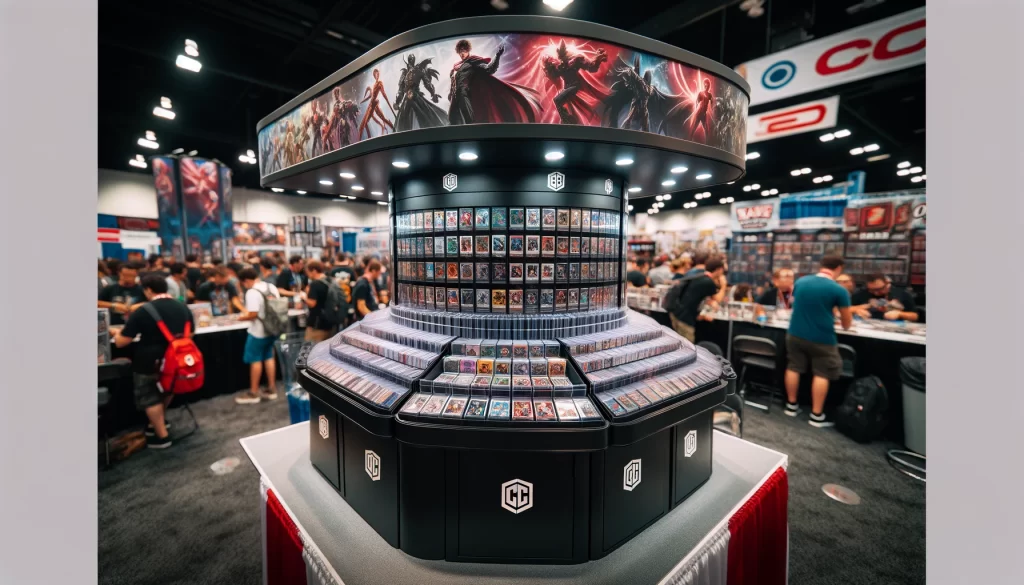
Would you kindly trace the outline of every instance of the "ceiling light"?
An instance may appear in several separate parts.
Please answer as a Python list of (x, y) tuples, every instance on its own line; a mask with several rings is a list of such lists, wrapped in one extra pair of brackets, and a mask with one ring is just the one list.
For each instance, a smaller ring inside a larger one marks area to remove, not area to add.
[(329, 186), (333, 185), (333, 182), (329, 180), (323, 179), (325, 180), (321, 180), (318, 182), (322, 185)]
[(615, 163), (618, 166), (627, 166), (633, 164), (634, 160), (630, 158), (623, 158), (616, 160)]
[(766, 196), (770, 195), (770, 190), (764, 190), (760, 192), (761, 196)]
[(202, 64), (197, 60), (184, 55), (178, 55), (176, 59), (176, 65), (181, 68), (194, 72), (199, 72), (202, 66)]
[(143, 156), (138, 153), (135, 157), (129, 160), (129, 165), (138, 168), (147, 168), (147, 164)]
[(823, 179), (822, 177), (816, 177), (812, 179), (812, 182), (816, 184), (820, 183), (824, 180)]
[(760, 189), (761, 186), (759, 184), (755, 183), (750, 185), (751, 189), (754, 190)]
[(902, 169), (897, 171), (897, 175), (900, 176), (905, 176), (910, 174), (910, 171), (907, 169)]
[(663, 196), (663, 200), (670, 200), (672, 199), (672, 195), (670, 194), (666, 194)]
[(669, 179), (669, 180), (662, 181), (661, 185), (664, 186), (673, 186), (677, 183), (673, 180)]
[(384, 206), (388, 205), (388, 202), (384, 201), (377, 201), (378, 205), (380, 205)]
[(409, 167), (409, 163), (404, 161), (394, 161), (393, 160), (392, 165), (397, 168), (404, 169)]
[(901, 169), (910, 167), (911, 163), (908, 161), (903, 161), (898, 164), (897, 167)]
[(800, 173), (803, 174), (809, 174), (811, 173), (811, 169), (806, 167), (801, 169), (800, 168)]
[(362, 191), (366, 189), (363, 186), (359, 185), (354, 185), (350, 188), (354, 191)]
[(350, 200), (354, 200), (357, 198), (354, 196), (348, 196), (346, 197)]
[(873, 152), (879, 150), (880, 146), (877, 144), (872, 143), (864, 147), (864, 151), (867, 152)]
[(463, 152), (458, 155), (461, 160), (468, 161), (472, 161), (477, 159), (478, 155), (474, 153), (470, 152)]
[(726, 198), (722, 197), (724, 198), (720, 198), (719, 202), (721, 203), (719, 204), (725, 204), (726, 202)]
[(751, 160), (758, 159), (760, 156), (759, 152), (748, 152), (745, 157), (746, 160)]
[(502, 11), (507, 10), (509, 6), (508, 2), (505, 0), (491, 0), (490, 5), (497, 10)]
[(190, 156), (195, 156), (198, 154), (198, 150), (192, 150), (187, 153), (189, 157)]
[(155, 141), (156, 139), (155, 133), (151, 131), (147, 130), (145, 133), (145, 138), (148, 140)]
[(835, 139), (835, 135), (832, 133), (828, 133), (823, 135), (819, 136), (819, 140), (822, 142), (826, 142), (831, 141)]
[(833, 180), (833, 176), (831, 175), (826, 175), (822, 177), (823, 181), (829, 181)]
[(743, 191), (745, 192), (749, 192), (751, 191), (751, 187), (750, 185), (746, 185), (743, 187)]
[(911, 174), (915, 174), (920, 173), (923, 171), (922, 167), (916, 166), (909, 169), (909, 173)]
[(296, 193), (300, 195), (304, 195), (308, 192), (301, 190), (297, 190)]
[(371, 191), (370, 194), (374, 196), (382, 196), (383, 194), (383, 192), (379, 191)]
[(698, 180), (704, 180), (709, 179), (713, 176), (709, 173), (701, 173), (703, 174), (698, 174), (695, 178)]
[(152, 149), (158, 149), (159, 145), (156, 141), (145, 138), (138, 138), (137, 144), (144, 147)]
[(731, 203), (735, 201), (734, 197), (731, 196), (727, 198), (727, 200), (730, 204)]
[(344, 179), (353, 179), (357, 176), (353, 173), (349, 172), (340, 172), (339, 176)]
[(172, 154), (179, 154), (185, 151), (184, 150), (183, 148), (177, 148), (173, 150), (172, 149)]
[(641, 187), (637, 186), (633, 186), (635, 187), (630, 187), (628, 190), (628, 192), (632, 193), (636, 193), (641, 191)]
[(271, 188), (272, 191), (278, 193), (280, 193), (284, 191), (284, 189), (280, 188)]
[(911, 178), (911, 182), (916, 183), (917, 183), (923, 180), (922, 179), (921, 176), (916, 176)]
[(185, 53), (192, 57), (198, 57), (199, 55), (198, 47), (196, 42), (187, 38), (185, 41)]
[(776, 195), (779, 193), (778, 189), (774, 188), (773, 188), (769, 191), (770, 195)]
[(891, 154), (882, 154), (880, 155), (876, 155), (868, 158), (867, 161), (870, 162), (875, 162), (883, 160), (890, 158)]
[(553, 151), (545, 154), (545, 159), (549, 161), (554, 161), (563, 159), (565, 155), (559, 151)]
[(922, 174), (924, 175), (920, 175), (920, 176), (922, 180), (926, 180), (926, 174)]
[(675, 166), (670, 169), (670, 173), (676, 174), (680, 174), (685, 172), (689, 169), (688, 168), (684, 166)]
[(254, 152), (252, 149), (247, 149), (246, 154), (250, 157), (255, 157), (255, 153)]
[(633, 211), (634, 208), (633, 205), (628, 205), (627, 208), (627, 212), (629, 212)]
[[(250, 164), (256, 164), (257, 160), (253, 155), (243, 154), (238, 157), (240, 161)], [(248, 151), (251, 152), (253, 151)]]
[(171, 120), (173, 120), (176, 116), (175, 112), (158, 106), (154, 108), (152, 113), (156, 116)]
[(662, 195), (658, 195), (655, 197), (656, 201), (662, 201), (664, 198), (664, 196)]
[(853, 155), (859, 155), (864, 153), (864, 149), (865, 148), (857, 147), (850, 150), (850, 154)]
[(656, 201), (655, 206), (659, 208), (659, 209), (664, 207), (665, 203), (663, 202), (657, 202)]
[(574, 1), (572, 0), (543, 0), (543, 3), (551, 8), (556, 11), (562, 11), (566, 7)]
[(843, 138), (847, 137), (851, 135), (850, 131), (846, 129), (842, 129), (835, 132), (834, 135), (836, 138)]
[(802, 172), (798, 169), (794, 170), (793, 170), (790, 172), (791, 176), (799, 176), (801, 173)]

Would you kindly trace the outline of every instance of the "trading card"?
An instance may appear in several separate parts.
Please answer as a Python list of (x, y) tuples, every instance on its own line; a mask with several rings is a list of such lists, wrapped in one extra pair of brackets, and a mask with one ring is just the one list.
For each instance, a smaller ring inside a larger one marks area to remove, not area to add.
[(497, 357), (502, 358), (512, 358), (512, 348), (513, 342), (509, 340), (499, 340), (497, 343)]
[(568, 230), (570, 227), (570, 210), (566, 209), (558, 209), (556, 213), (556, 225), (558, 230)]
[(464, 310), (472, 311), (474, 307), (474, 289), (470, 288), (462, 288), (460, 291), (460, 305)]
[(530, 288), (526, 290), (524, 294), (524, 311), (528, 313), (535, 313), (539, 311), (539, 290)]
[(523, 312), (524, 308), (523, 289), (513, 289), (509, 291), (509, 311), (519, 313)]
[(477, 371), (477, 358), (473, 357), (465, 357), (460, 358), (460, 362), (459, 373), (470, 373), (475, 374)]
[(480, 358), (495, 358), (497, 351), (497, 342), (492, 340), (491, 341), (483, 340), (480, 345)]
[(456, 355), (451, 356), (445, 356), (443, 362), (443, 371), (447, 373), (457, 373), (460, 371), (460, 367), (461, 359)]
[(477, 389), (489, 389), (491, 385), (492, 381), (492, 376), (486, 375), (478, 375), (473, 378), (471, 383), (471, 387)]
[(615, 417), (623, 416), (629, 411), (612, 397), (608, 395), (606, 395), (600, 398), (611, 414)]
[(474, 264), (470, 262), (466, 262), (459, 265), (459, 279), (464, 282), (472, 282), (474, 275)]
[(492, 377), (491, 386), (491, 390), (497, 390), (507, 392), (509, 391), (511, 383), (511, 376), (505, 375), (496, 375)]
[(530, 361), (527, 359), (521, 359), (517, 358), (512, 361), (512, 375), (523, 376), (530, 375), (531, 370)]
[(451, 386), (455, 388), (467, 390), (470, 388), (472, 383), (475, 378), (475, 374), (460, 374), (456, 379), (456, 380), (452, 382)]
[(480, 419), (485, 418), (487, 410), (488, 402), (488, 398), (471, 398), (467, 405), (464, 414), (464, 418), (471, 419)]
[(511, 235), (509, 238), (509, 255), (515, 257), (520, 257), (524, 256), (524, 236), (520, 235)]
[(532, 401), (528, 400), (512, 400), (512, 420), (533, 420), (533, 412)]
[(546, 340), (542, 342), (544, 346), (544, 356), (550, 358), (558, 358), (560, 355), (560, 344), (556, 341)]
[(433, 213), (433, 223), (434, 231), (436, 232), (445, 231), (445, 212), (442, 210), (435, 210)]
[(559, 377), (555, 377), (549, 378), (555, 390), (567, 390), (571, 391), (573, 389), (573, 385), (570, 379), (566, 377), (563, 376)]
[(423, 238), (423, 242), (424, 246), (423, 255), (428, 256), (433, 256), (433, 245), (434, 239), (431, 237)]
[(541, 266), (541, 282), (554, 282), (554, 264), (550, 263), (542, 263)]
[(590, 263), (581, 263), (580, 272), (581, 280), (591, 280), (590, 267)]
[(581, 210), (581, 227), (582, 231), (590, 231), (591, 227), (591, 215), (590, 210), (583, 209), (585, 210)]
[[(639, 409), (640, 407), (632, 398), (625, 393), (623, 393), (616, 396), (616, 400), (624, 407), (631, 412)], [(646, 404), (646, 399), (643, 399)]]
[(572, 209), (570, 216), (570, 227), (574, 230), (579, 230), (581, 227), (581, 211), (578, 209)]
[(580, 420), (580, 416), (574, 403), (571, 398), (559, 398), (554, 400), (555, 407), (559, 421), (576, 421)]
[(568, 289), (568, 306), (569, 310), (578, 310), (579, 306), (579, 289), (575, 288)]
[(422, 408), (418, 414), (422, 416), (436, 416), (440, 414), (445, 404), (448, 399), (448, 395), (444, 394), (437, 394), (431, 396), (424, 404)]
[(508, 420), (510, 417), (510, 401), (506, 398), (492, 398), (490, 401), (490, 406), (488, 412), (488, 418), (493, 419)]
[(525, 282), (532, 283), (539, 282), (540, 276), (540, 264), (529, 263), (525, 265)]
[(554, 307), (554, 289), (540, 289), (540, 311), (551, 311)]
[(541, 212), (539, 208), (526, 208), (526, 230), (533, 230), (540, 229), (541, 225)]
[(548, 364), (546, 359), (542, 358), (531, 358), (529, 361), (529, 372), (531, 376), (548, 376)]
[(504, 289), (491, 289), (491, 310), (498, 312), (503, 312), (507, 305), (507, 291)]
[(507, 271), (508, 265), (502, 262), (500, 263), (492, 263), (492, 282), (499, 283), (506, 282), (507, 278)]
[(543, 392), (544, 391), (550, 392), (553, 388), (553, 385), (549, 378), (545, 376), (531, 376), (531, 382), (535, 391)]
[(386, 393), (378, 397), (375, 401), (378, 405), (384, 408), (389, 408), (397, 402), (401, 397), (403, 395), (393, 391), (387, 391)]
[(562, 358), (547, 357), (547, 375), (551, 377), (556, 377), (565, 376), (566, 372), (566, 360)]
[(570, 255), (576, 256), (580, 255), (580, 249), (581, 237), (574, 236), (569, 238), (569, 251)]
[(503, 207), (492, 207), (490, 211), (491, 227), (492, 230), (503, 230), (507, 229), (507, 210)]
[(479, 357), (480, 348), (481, 340), (477, 340), (467, 340), (465, 346), (465, 355), (475, 357)]
[(434, 244), (433, 242), (434, 256), (444, 256), (446, 251), (445, 236), (436, 236), (433, 238)]
[(475, 213), (475, 230), (488, 230), (490, 227), (490, 212), (489, 208), (476, 208)]
[(447, 265), (447, 279), (450, 281), (459, 281), (459, 264), (455, 262), (448, 262)]
[(490, 282), (490, 264), (485, 262), (483, 263), (476, 263), (475, 270), (474, 281), (480, 283), (486, 283)]
[[(448, 310), (459, 310), (459, 289), (449, 288), (447, 291), (447, 306)], [(449, 276), (451, 273), (451, 264), (449, 264)], [(456, 271), (456, 277), (457, 275), (457, 269)]]
[(459, 236), (460, 246), (460, 256), (471, 256), (473, 253), (473, 236)]
[(593, 420), (601, 418), (600, 414), (588, 398), (575, 398), (573, 401), (582, 420)]
[(647, 398), (650, 403), (656, 403), (662, 400), (662, 397), (656, 392), (652, 389), (647, 387), (643, 387), (639, 389), (639, 392), (643, 397)]
[(446, 236), (446, 252), (447, 256), (457, 256), (459, 252), (459, 236)]
[(581, 256), (589, 256), (591, 251), (590, 248), (590, 237), (582, 237), (580, 240), (580, 252)]
[(477, 360), (477, 374), (484, 375), (493, 375), (494, 371), (494, 358), (484, 358), (482, 357)]
[(471, 208), (459, 208), (459, 231), (472, 231), (474, 223), (474, 210)]
[(415, 243), (415, 248), (414, 257), (422, 257), (425, 253), (425, 247), (424, 238), (416, 238), (413, 240)]
[(435, 386), (440, 385), (449, 385), (455, 382), (458, 376), (458, 373), (445, 373), (438, 376), (433, 382)]
[(523, 341), (513, 341), (513, 358), (527, 358), (529, 354), (529, 346), (527, 342)]
[(513, 263), (509, 265), (509, 282), (515, 283), (519, 283), (524, 282), (524, 265), (521, 263)]
[(600, 232), (603, 227), (600, 220), (601, 212), (597, 210), (591, 210), (590, 214), (591, 218), (591, 231), (596, 232)]
[(569, 263), (568, 270), (568, 281), (576, 281), (580, 280), (580, 263)]
[[(446, 301), (446, 289), (443, 287), (435, 287), (435, 305), (438, 310), (444, 310)], [(439, 278), (442, 275), (438, 275)]]
[(567, 263), (557, 263), (555, 266), (555, 281), (561, 283), (565, 283), (568, 279), (568, 267)]
[(569, 236), (558, 236), (556, 239), (556, 254), (559, 256), (569, 256)]
[(400, 411), (400, 412), (408, 414), (416, 414), (420, 412), (430, 397), (430, 394), (418, 393), (409, 399)]
[(545, 399), (534, 399), (534, 409), (536, 417), (536, 420), (557, 420), (554, 404), (551, 400)]
[(544, 356), (545, 348), (544, 341), (540, 340), (532, 340), (528, 342), (529, 354), (529, 358), (542, 358), (546, 356)]
[(476, 256), (480, 257), (481, 256), (485, 257), (489, 255), (490, 251), (490, 237), (486, 235), (477, 235), (475, 240), (476, 244), (475, 246)]
[[(433, 262), (425, 263), (425, 276), (426, 280), (434, 280), (434, 276), (435, 272), (434, 269), (435, 265)], [(431, 296), (432, 299), (432, 293)]]
[(468, 401), (468, 397), (462, 396), (452, 396), (448, 401), (445, 406), (442, 413), (443, 417), (461, 418), (464, 410)]
[(541, 255), (545, 257), (555, 257), (555, 236), (542, 236), (541, 241)]
[(497, 358), (494, 362), (494, 371), (495, 375), (511, 375), (511, 363), (512, 363), (510, 358)]
[(458, 224), (459, 214), (458, 210), (445, 210), (445, 227), (446, 231), (458, 231)]
[(519, 376), (513, 375), (511, 378), (511, 385), (514, 390), (531, 390), (532, 388), (531, 378), (528, 376)]
[(555, 303), (556, 309), (563, 310), (567, 309), (568, 300), (567, 293), (567, 289), (560, 289), (555, 290)]
[(526, 257), (538, 257), (540, 254), (540, 236), (532, 235), (526, 235)]
[(555, 230), (556, 226), (556, 211), (552, 208), (544, 208), (542, 211), (542, 222), (541, 226), (543, 230)]
[(491, 253), (493, 256), (502, 257), (506, 254), (506, 235), (493, 235), (491, 238)]
[(525, 226), (525, 217), (526, 217), (524, 208), (510, 208), (508, 217), (509, 229), (514, 230), (523, 230)]

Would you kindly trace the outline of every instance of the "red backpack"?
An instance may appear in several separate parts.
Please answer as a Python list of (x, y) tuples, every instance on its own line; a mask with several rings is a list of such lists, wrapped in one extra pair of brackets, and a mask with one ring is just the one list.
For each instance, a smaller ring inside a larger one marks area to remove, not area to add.
[(190, 336), (191, 330), (191, 323), (186, 321), (183, 334), (176, 336), (172, 334), (159, 314), (150, 303), (142, 305), (153, 318), (168, 344), (164, 357), (161, 363), (159, 384), (162, 391), (177, 394), (183, 394), (193, 392), (200, 389), (204, 384), (204, 367), (203, 356)]

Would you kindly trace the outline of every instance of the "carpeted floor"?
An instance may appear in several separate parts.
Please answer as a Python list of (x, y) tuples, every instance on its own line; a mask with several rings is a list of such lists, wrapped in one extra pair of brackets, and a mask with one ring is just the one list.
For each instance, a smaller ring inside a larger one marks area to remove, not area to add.
[[(272, 403), (238, 407), (229, 394), (192, 405), (203, 428), (167, 451), (143, 451), (99, 475), (99, 584), (104, 585), (227, 585), (260, 583), (262, 570), (258, 475), (243, 453), (237, 439), (289, 424), (285, 398)], [(769, 415), (747, 408), (744, 438), (790, 454), (790, 584), (797, 585), (915, 584), (925, 582), (925, 487), (892, 469), (885, 460), (886, 444), (858, 445), (832, 429), (817, 430), (806, 424), (806, 413), (797, 419), (784, 416), (778, 407)], [(827, 497), (820, 489), (824, 483), (839, 483), (857, 492), (863, 500), (859, 506), (846, 506)], [(239, 457), (240, 465), (231, 473), (217, 477), (208, 466), (225, 457)], [(174, 412), (171, 421), (179, 421), (182, 413)], [(174, 431), (184, 432), (184, 421)]]

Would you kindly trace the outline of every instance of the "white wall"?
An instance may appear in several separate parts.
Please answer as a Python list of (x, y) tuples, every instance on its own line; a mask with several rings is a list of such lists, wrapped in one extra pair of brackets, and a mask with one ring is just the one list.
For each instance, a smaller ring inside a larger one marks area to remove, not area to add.
[(648, 216), (644, 231), (650, 234), (660, 231), (679, 231), (691, 229), (699, 230), (710, 230), (715, 228), (729, 225), (730, 217), (730, 207), (726, 205), (717, 205), (706, 207), (699, 207), (692, 210), (680, 210), (664, 211)]
[[(290, 216), (302, 214), (320, 216), (323, 226), (340, 227), (374, 227), (387, 225), (387, 212), (385, 206), (350, 201), (346, 203), (279, 194), (267, 191), (234, 187), (232, 213), (234, 222), (256, 222), (288, 224)], [(100, 169), (98, 189), (98, 213), (134, 217), (157, 218), (158, 212), (155, 192), (150, 174), (141, 172), (130, 172)]]

